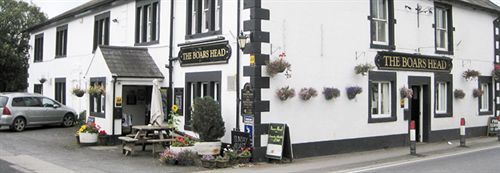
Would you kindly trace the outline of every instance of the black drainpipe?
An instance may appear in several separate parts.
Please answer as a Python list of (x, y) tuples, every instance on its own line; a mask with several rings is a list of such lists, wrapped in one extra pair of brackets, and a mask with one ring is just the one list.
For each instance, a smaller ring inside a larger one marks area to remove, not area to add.
[(169, 48), (169, 63), (168, 67), (169, 73), (169, 86), (168, 90), (169, 96), (171, 98), (167, 99), (167, 100), (168, 107), (166, 108), (170, 110), (170, 108), (172, 105), (171, 99), (173, 95), (173, 78), (172, 80), (173, 74), (173, 35), (174, 35), (173, 31), (174, 17), (174, 1), (176, 0), (171, 0), (170, 22), (170, 29)]
[(112, 120), (112, 136), (114, 140), (115, 132), (115, 115), (116, 113), (115, 108), (116, 110), (115, 105), (116, 90), (117, 76), (114, 75), (112, 76), (113, 80), (113, 94), (112, 101), (113, 99), (112, 103), (113, 111), (112, 115), (113, 113)]
[(237, 0), (237, 9), (238, 7), (237, 14), (237, 37), (236, 41), (237, 45), (237, 54), (236, 65), (237, 63), (236, 72), (236, 131), (239, 131), (239, 126), (240, 128), (239, 121), (240, 101), (240, 51), (239, 38), (238, 38), (240, 30), (240, 18), (241, 12), (240, 8), (241, 4), (240, 0)]

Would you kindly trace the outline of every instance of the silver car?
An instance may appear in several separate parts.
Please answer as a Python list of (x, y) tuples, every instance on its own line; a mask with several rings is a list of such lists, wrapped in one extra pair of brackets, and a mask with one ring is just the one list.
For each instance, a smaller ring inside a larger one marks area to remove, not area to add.
[(23, 93), (0, 93), (0, 126), (9, 126), (11, 130), (19, 132), (24, 130), (27, 126), (51, 124), (59, 124), (65, 127), (69, 127), (74, 125), (76, 115), (77, 115), (75, 110), (64, 105), (54, 100), (39, 94)]

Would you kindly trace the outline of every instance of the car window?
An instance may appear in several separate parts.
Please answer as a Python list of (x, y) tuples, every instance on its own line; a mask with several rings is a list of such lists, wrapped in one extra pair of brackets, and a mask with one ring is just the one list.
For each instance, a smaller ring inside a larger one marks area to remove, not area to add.
[(25, 97), (24, 99), (26, 106), (31, 107), (42, 107), (42, 103), (41, 102), (38, 98), (32, 97)]
[(1, 96), (0, 97), (0, 108), (2, 108), (7, 104), (8, 98), (9, 97)]
[(56, 103), (52, 100), (47, 98), (42, 98), (42, 103), (44, 107), (54, 107), (54, 105), (60, 105)]
[(13, 98), (12, 102), (12, 106), (15, 107), (25, 107), (26, 105), (23, 98), (21, 97), (16, 97), (18, 98)]

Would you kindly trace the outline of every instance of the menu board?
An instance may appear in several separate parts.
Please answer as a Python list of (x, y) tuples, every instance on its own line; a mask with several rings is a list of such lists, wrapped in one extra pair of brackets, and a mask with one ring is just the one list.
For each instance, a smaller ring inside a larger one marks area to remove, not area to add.
[(250, 134), (248, 133), (236, 131), (232, 131), (231, 134), (231, 138), (232, 148), (236, 150), (239, 150), (243, 148), (247, 148), (251, 147), (250, 144)]
[(286, 124), (269, 124), (268, 139), (268, 143), (266, 153), (266, 157), (274, 159), (278, 159), (280, 160), (282, 159), (283, 145), (284, 141), (285, 131)]
[(497, 117), (489, 117), (488, 122), (488, 134), (487, 134), (488, 136), (492, 135), (496, 135), (497, 132), (498, 134), (499, 124), (499, 120), (498, 122)]

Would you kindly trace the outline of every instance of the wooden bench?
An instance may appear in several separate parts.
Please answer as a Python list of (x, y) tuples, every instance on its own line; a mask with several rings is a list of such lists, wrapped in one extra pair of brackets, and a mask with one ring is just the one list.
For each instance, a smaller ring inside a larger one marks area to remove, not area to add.
[(147, 143), (152, 143), (152, 152), (153, 156), (157, 156), (156, 153), (162, 153), (165, 148), (165, 144), (171, 142), (175, 141), (175, 139), (150, 139), (145, 141), (149, 142)]
[(135, 145), (138, 140), (130, 137), (124, 136), (119, 137), (117, 138), (122, 141), (122, 153), (127, 156), (135, 153), (134, 149), (135, 151)]

